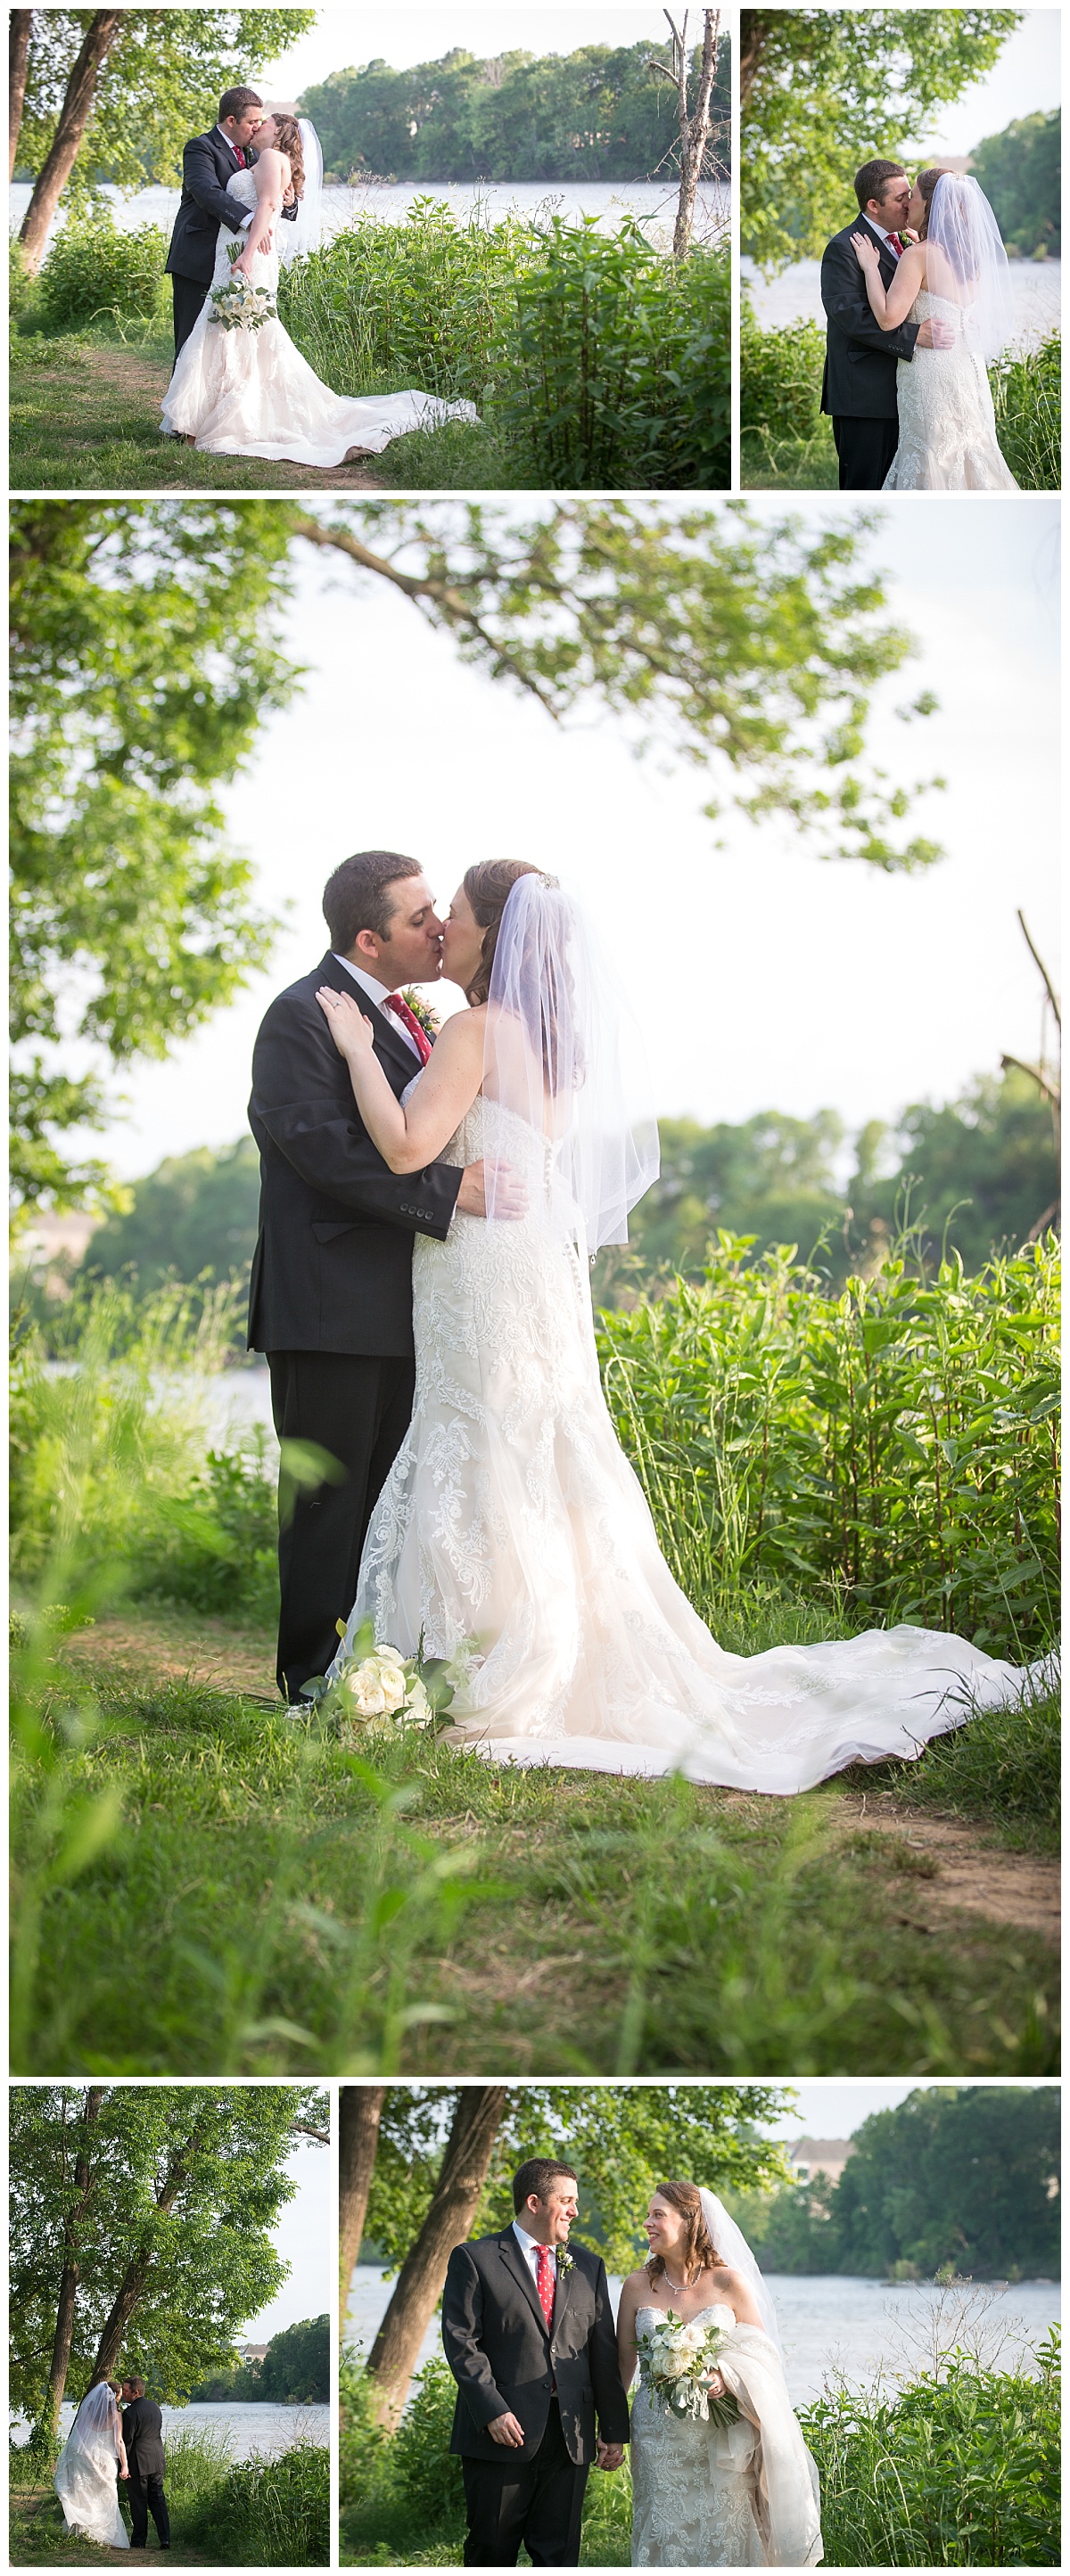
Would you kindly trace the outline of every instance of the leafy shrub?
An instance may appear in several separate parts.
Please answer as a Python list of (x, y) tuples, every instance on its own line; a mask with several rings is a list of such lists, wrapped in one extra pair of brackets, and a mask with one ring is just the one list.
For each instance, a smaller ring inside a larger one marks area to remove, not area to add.
[(545, 260), (519, 276), (494, 352), (495, 378), (489, 413), (496, 432), (524, 453), (530, 482), (551, 489), (721, 487), (729, 480), (729, 262), (727, 252), (698, 250), (679, 265), (665, 258), (631, 221), (612, 237), (598, 233), (593, 218), (576, 227), (555, 218), (545, 236)]
[(1056, 2329), (1039, 2350), (1040, 2376), (980, 2368), (972, 2355), (955, 2355), (943, 2378), (925, 2374), (889, 2402), (881, 2389), (838, 2390), (800, 2413), (804, 2435), (816, 2459), (821, 2480), (826, 2566), (1013, 2566), (1059, 2564), (1059, 2341)]
[(393, 2469), (397, 2494), (414, 2518), (432, 2527), (443, 2523), (463, 2527), (464, 2513), (460, 2458), (450, 2453), (449, 2444), (457, 2397), (457, 2384), (444, 2357), (436, 2355), (422, 2366), (393, 2442)]
[(1022, 490), (1060, 489), (1061, 485), (1061, 334), (1056, 331), (1047, 337), (1040, 348), (1024, 355), (1004, 356), (989, 372), (1001, 453)]
[(120, 231), (108, 209), (98, 206), (82, 214), (72, 214), (51, 244), (40, 274), (40, 308), (45, 324), (54, 329), (75, 327), (109, 315), (120, 321), (150, 322), (165, 311), (167, 236), (158, 226), (144, 225), (132, 231)]
[(196, 2508), (182, 2519), (179, 2535), (184, 2546), (201, 2546), (210, 2552), (212, 2563), (299, 2567), (330, 2564), (330, 2473), (327, 2447), (299, 2441), (273, 2461), (255, 2459), (232, 2465), (217, 2485), (199, 2497)]
[(820, 429), (820, 398), (825, 349), (825, 332), (817, 320), (802, 320), (778, 329), (763, 329), (757, 323), (750, 298), (744, 290), (741, 299), (741, 431), (766, 431), (771, 438), (809, 439)]
[(850, 1622), (903, 1619), (964, 1634), (991, 1652), (1024, 1661), (1050, 1644), (1058, 1580), (1058, 1246), (1054, 1239), (990, 1263), (971, 1279), (953, 1259), (924, 1281), (910, 1276), (903, 1256), (834, 1296), (784, 1251), (750, 1261), (750, 1238), (720, 1235), (702, 1287), (677, 1280), (663, 1299), (599, 1318), (606, 1394), (621, 1438), (645, 1486), (663, 1550), (688, 1596), (717, 1621), (718, 1602), (754, 1585), (824, 1587)]
[(490, 349), (499, 309), (526, 264), (543, 256), (532, 228), (511, 217), (492, 226), (474, 217), (460, 223), (447, 205), (425, 197), (414, 204), (402, 225), (364, 214), (313, 253), (283, 270), (279, 290), (279, 314), (310, 364), (339, 393), (352, 396), (410, 386), (449, 400), (468, 399), (482, 406), (490, 372)]

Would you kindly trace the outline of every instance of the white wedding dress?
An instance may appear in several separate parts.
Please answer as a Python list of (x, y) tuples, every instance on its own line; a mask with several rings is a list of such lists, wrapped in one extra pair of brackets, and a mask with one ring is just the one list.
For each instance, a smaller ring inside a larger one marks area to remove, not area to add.
[(91, 2540), (115, 2549), (130, 2549), (130, 2538), (120, 2510), (116, 2481), (119, 2462), (118, 2437), (118, 2411), (113, 2402), (108, 2412), (82, 2405), (57, 2461), (53, 2482), (63, 2510), (66, 2526)]
[[(454, 1213), (445, 1242), (417, 1235), (413, 1263), (416, 1388), (412, 1421), (371, 1517), (347, 1636), (330, 1670), (340, 1667), (360, 1623), (371, 1616), (378, 1643), (450, 1657), (471, 1637), (478, 1645), (448, 1740), (497, 1760), (653, 1775), (679, 1768), (694, 1780), (779, 1795), (803, 1791), (850, 1762), (916, 1756), (930, 1738), (962, 1723), (977, 1707), (1015, 1701), (1028, 1676), (956, 1637), (905, 1625), (830, 1644), (779, 1647), (748, 1658), (722, 1650), (677, 1586), (660, 1552), (647, 1502), (614, 1434), (599, 1378), (587, 1266), (540, 1214), (495, 1222)], [(515, 1113), (477, 1098), (439, 1159), (458, 1165), (499, 1158), (529, 1180), (531, 1208), (544, 1207), (543, 1162), (554, 1150)]]
[[(741, 2407), (740, 2419), (724, 2428), (667, 2412), (649, 2393), (642, 2364), (631, 2420), (631, 2461), (633, 2485), (632, 2565), (656, 2567), (807, 2567), (822, 2563), (818, 2474), (791, 2406), (776, 2345), (761, 2328), (736, 2323), (732, 2306), (718, 2301), (698, 2311), (698, 2319), (730, 2333), (717, 2363), (726, 2385)], [(640, 2329), (665, 2317), (663, 2308), (639, 2307), (635, 2325)]]
[(956, 335), (952, 345), (944, 349), (916, 349), (911, 361), (900, 360), (896, 369), (900, 443), (884, 485), (884, 490), (1013, 491), (1018, 489), (998, 446), (992, 397), (984, 361), (963, 306), (922, 289), (907, 319), (919, 324), (934, 316), (951, 325)]
[[(212, 282), (197, 322), (179, 355), (163, 405), (162, 430), (191, 435), (199, 449), (327, 469), (341, 464), (353, 450), (377, 455), (397, 436), (419, 428), (433, 428), (449, 417), (476, 423), (479, 417), (471, 402), (448, 403), (418, 390), (356, 399), (337, 396), (319, 380), (278, 319), (269, 319), (257, 328), (225, 328), (211, 320), (213, 289), (227, 282), (232, 269), (227, 249), (237, 238), (221, 225)], [(273, 245), (271, 253), (254, 255), (251, 283), (256, 287), (278, 288), (279, 258)], [(244, 205), (255, 206), (255, 173), (239, 169), (229, 180), (227, 193)]]

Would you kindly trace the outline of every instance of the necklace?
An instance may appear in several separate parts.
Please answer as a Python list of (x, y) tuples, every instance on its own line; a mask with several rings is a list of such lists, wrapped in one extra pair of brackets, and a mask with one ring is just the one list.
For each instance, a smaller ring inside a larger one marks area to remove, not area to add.
[(678, 2285), (672, 2282), (663, 2265), (663, 2272), (662, 2276), (670, 2292), (679, 2295), (683, 2294), (691, 2284), (685, 2282)]

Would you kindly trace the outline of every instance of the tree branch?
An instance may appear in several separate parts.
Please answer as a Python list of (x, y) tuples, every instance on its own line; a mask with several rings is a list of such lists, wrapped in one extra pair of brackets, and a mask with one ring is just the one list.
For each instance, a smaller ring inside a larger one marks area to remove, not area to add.
[(325, 527), (315, 519), (300, 517), (294, 522), (295, 533), (314, 546), (342, 551), (361, 568), (386, 580), (414, 604), (426, 599), (452, 627), (465, 630), (494, 656), (496, 672), (511, 674), (529, 693), (535, 696), (555, 722), (559, 720), (552, 700), (538, 682), (487, 629), (477, 614), (455, 587), (430, 575), (407, 575), (385, 558), (377, 555), (349, 533), (336, 527)]

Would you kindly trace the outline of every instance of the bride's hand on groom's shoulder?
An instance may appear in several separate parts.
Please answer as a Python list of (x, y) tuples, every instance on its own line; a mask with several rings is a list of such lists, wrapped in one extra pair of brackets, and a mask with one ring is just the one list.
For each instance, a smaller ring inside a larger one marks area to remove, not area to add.
[(879, 255), (876, 244), (864, 233), (852, 233), (851, 244), (855, 251), (860, 267), (864, 269), (871, 265), (879, 268)]
[(357, 1053), (371, 1053), (373, 1046), (373, 1031), (371, 1022), (364, 1015), (353, 997), (326, 986), (318, 989), (316, 998), (325, 1016), (338, 1052), (344, 1057)]

